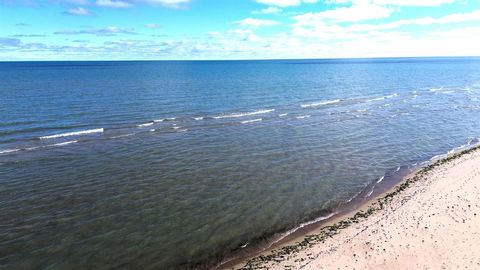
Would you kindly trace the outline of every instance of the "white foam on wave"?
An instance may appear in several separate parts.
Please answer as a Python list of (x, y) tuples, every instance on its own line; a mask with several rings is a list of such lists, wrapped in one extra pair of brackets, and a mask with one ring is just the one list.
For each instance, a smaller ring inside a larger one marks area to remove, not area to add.
[(168, 121), (173, 121), (177, 119), (174, 117), (170, 117), (172, 118), (168, 118), (153, 120), (154, 123), (156, 123)]
[(442, 159), (448, 155), (446, 154), (438, 154), (440, 155), (436, 155), (431, 158), (430, 159), (431, 162)]
[(275, 111), (275, 109), (262, 109), (264, 110), (259, 110), (251, 112), (240, 113), (236, 113), (225, 115), (221, 115), (213, 117), (215, 119), (232, 118), (236, 118), (248, 116), (264, 114), (270, 113)]
[(39, 146), (30, 147), (14, 149), (0, 150), (0, 154), (5, 154), (17, 152), (22, 151), (30, 151), (44, 148), (57, 147), (73, 144), (79, 142), (76, 140), (72, 140), (74, 141), (70, 141), (52, 144)]
[(90, 134), (98, 133), (102, 133), (104, 132), (104, 128), (100, 128), (98, 129), (94, 129), (81, 131), (64, 133), (51, 135), (39, 137), (39, 139), (43, 140), (46, 139), (52, 139), (64, 137), (74, 136)]
[(301, 104), (300, 106), (303, 108), (308, 108), (321, 106), (334, 104), (340, 102), (340, 99), (335, 99), (337, 100), (329, 100), (312, 103), (306, 104)]
[(366, 102), (370, 102), (383, 100), (392, 98), (398, 96), (398, 94), (397, 93), (393, 93), (393, 94), (385, 96), (380, 97), (367, 100), (366, 101)]
[(63, 146), (79, 142), (76, 140), (72, 140), (74, 141), (70, 141), (59, 143), (54, 144), (45, 146), (46, 147), (50, 147)]
[(139, 128), (151, 126), (155, 123), (153, 122), (149, 122), (145, 123), (137, 125), (137, 127), (141, 127)]
[(7, 149), (5, 150), (0, 150), (0, 154), (4, 154), (16, 152), (20, 151), (22, 149)]
[(305, 222), (294, 228), (288, 231), (283, 234), (277, 239), (270, 244), (267, 248), (269, 248), (273, 245), (281, 241), (282, 240), (286, 237), (307, 226), (326, 220), (336, 215), (337, 213), (338, 212), (334, 212), (325, 216), (322, 216), (310, 221), (306, 222)]
[(374, 187), (375, 189), (374, 185), (371, 190), (365, 197), (366, 198), (370, 197), (373, 193), (374, 191)]
[(205, 118), (203, 117), (195, 117), (194, 119), (197, 121), (202, 120)]
[(280, 117), (284, 117), (288, 115), (288, 113), (285, 113), (277, 115)]
[(378, 184), (379, 183), (383, 181), (385, 177), (383, 176), (379, 178), (376, 183)]
[(443, 86), (439, 88), (430, 88), (429, 90), (430, 92), (443, 91), (444, 87)]
[(469, 92), (471, 91), (470, 87), (460, 88), (456, 87), (444, 88), (443, 86), (439, 88), (432, 88), (428, 90), (431, 92), (439, 92), (444, 94), (448, 94), (453, 93), (459, 91), (464, 91)]
[(246, 124), (251, 123), (259, 122), (263, 120), (262, 118), (257, 118), (259, 119), (255, 119), (249, 120), (241, 121), (242, 124)]
[(311, 115), (300, 115), (302, 116), (298, 116), (295, 118), (299, 119), (303, 119), (311, 117)]
[(454, 148), (450, 150), (447, 154), (449, 155), (460, 152), (469, 148), (476, 145), (480, 144), (480, 140), (477, 138), (469, 138), (468, 142), (467, 143)]

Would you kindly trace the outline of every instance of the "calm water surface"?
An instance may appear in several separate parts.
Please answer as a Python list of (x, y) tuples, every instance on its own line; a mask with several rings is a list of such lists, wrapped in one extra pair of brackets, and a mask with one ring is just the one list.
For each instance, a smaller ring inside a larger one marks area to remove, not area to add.
[(71, 269), (78, 268), (173, 269), (189, 268), (214, 256), (220, 256), (262, 237), (284, 232), (302, 223), (328, 214), (356, 196), (368, 197), (385, 174), (390, 175), (458, 147), (476, 143), (480, 133), (480, 58), (416, 58), (412, 59), (195, 62), (42, 62), (0, 63), (0, 268), (17, 269)]

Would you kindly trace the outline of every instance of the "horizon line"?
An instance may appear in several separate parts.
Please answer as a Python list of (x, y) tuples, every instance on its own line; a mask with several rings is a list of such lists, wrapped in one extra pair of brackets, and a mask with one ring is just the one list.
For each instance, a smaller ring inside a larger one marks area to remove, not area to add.
[(231, 59), (150, 59), (152, 60), (144, 59), (115, 59), (107, 60), (109, 59), (89, 60), (76, 60), (72, 59), (58, 60), (39, 60), (35, 59), (25, 60), (0, 60), (0, 63), (17, 62), (191, 62), (226, 61), (224, 62), (232, 61), (230, 62), (239, 61), (281, 61), (304, 60), (359, 60), (366, 59), (364, 60), (373, 59), (410, 59), (427, 58), (431, 59), (446, 58), (480, 58), (480, 55), (459, 55), (457, 56), (394, 56), (364, 57), (352, 57), (312, 58), (271, 58)]

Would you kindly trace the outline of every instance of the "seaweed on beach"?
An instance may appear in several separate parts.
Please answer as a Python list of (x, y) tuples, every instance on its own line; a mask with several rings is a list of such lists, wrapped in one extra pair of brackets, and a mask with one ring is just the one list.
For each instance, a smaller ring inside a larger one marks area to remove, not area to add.
[[(462, 156), (473, 152), (480, 149), (480, 145), (479, 145), (446, 157), (424, 167), (419, 170), (411, 177), (406, 178), (403, 182), (399, 184), (390, 192), (379, 198), (368, 206), (366, 210), (360, 210), (352, 216), (342, 220), (332, 225), (323, 227), (319, 233), (305, 236), (303, 240), (295, 244), (282, 247), (272, 251), (269, 255), (260, 255), (249, 260), (246, 263), (241, 269), (244, 270), (267, 269), (266, 264), (271, 262), (278, 263), (282, 262), (290, 255), (294, 254), (311, 247), (317, 244), (324, 243), (327, 238), (330, 238), (337, 234), (342, 230), (367, 218), (374, 213), (385, 208), (393, 199), (396, 196), (401, 193), (414, 183), (426, 179), (427, 174), (436, 168), (452, 161)], [(298, 260), (303, 262), (303, 258)]]

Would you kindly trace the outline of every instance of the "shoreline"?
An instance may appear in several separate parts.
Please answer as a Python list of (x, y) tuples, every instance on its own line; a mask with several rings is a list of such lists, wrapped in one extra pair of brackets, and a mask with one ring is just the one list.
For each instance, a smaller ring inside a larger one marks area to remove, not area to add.
[[(333, 238), (344, 230), (351, 228), (352, 226), (365, 221), (372, 215), (381, 212), (387, 208), (389, 204), (405, 191), (418, 182), (425, 180), (434, 169), (442, 169), (442, 165), (448, 164), (462, 157), (480, 150), (480, 145), (476, 144), (456, 152), (449, 152), (439, 159), (431, 159), (413, 170), (391, 186), (368, 198), (341, 211), (332, 213), (330, 217), (317, 222), (313, 221), (304, 227), (301, 225), (293, 229), (294, 232), (262, 249), (260, 248), (255, 252), (234, 258), (217, 265), (214, 269), (264, 269), (265, 267), (274, 269), (283, 262), (288, 261), (287, 258), (294, 257), (298, 254), (303, 253), (311, 249), (315, 246)], [(286, 266), (284, 267), (277, 267), (282, 269), (286, 268), (291, 269), (297, 269)]]

